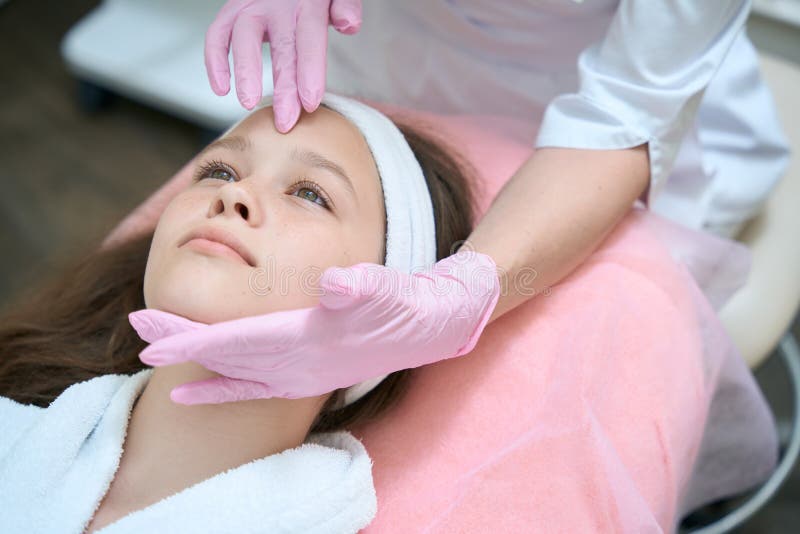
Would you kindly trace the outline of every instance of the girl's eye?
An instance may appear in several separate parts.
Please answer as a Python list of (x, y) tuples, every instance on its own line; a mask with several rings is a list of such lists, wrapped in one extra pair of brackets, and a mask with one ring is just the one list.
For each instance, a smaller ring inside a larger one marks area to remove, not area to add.
[(330, 200), (322, 190), (316, 183), (306, 180), (302, 180), (294, 184), (296, 196), (317, 204), (327, 209), (330, 209)]
[(230, 181), (234, 179), (232, 175), (223, 169), (215, 169), (207, 175), (209, 178), (222, 179), (220, 180)]
[(300, 188), (299, 191), (301, 197), (309, 200), (316, 203), (319, 198), (316, 192), (308, 188)]
[(229, 182), (236, 181), (235, 172), (227, 165), (220, 161), (215, 160), (204, 164), (200, 167), (194, 177), (194, 181), (196, 182), (206, 178), (221, 180)]
[[(304, 179), (292, 184), (293, 195), (309, 201), (331, 211), (332, 201), (317, 183)], [(204, 179), (212, 179), (230, 182), (237, 181), (236, 173), (231, 167), (219, 160), (213, 160), (201, 165), (194, 176), (194, 182), (198, 182)]]

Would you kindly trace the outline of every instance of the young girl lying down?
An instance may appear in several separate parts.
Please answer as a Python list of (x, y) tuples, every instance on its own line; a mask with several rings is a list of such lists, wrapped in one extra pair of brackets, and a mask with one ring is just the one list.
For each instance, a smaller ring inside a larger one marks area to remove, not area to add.
[[(153, 532), (157, 531), (294, 532), (354, 532), (371, 522), (376, 505), (369, 458), (361, 445), (345, 428), (381, 414), (401, 395), (408, 370), (391, 374), (362, 397), (344, 406), (345, 388), (317, 397), (293, 399), (276, 398), (189, 406), (173, 403), (169, 392), (179, 384), (220, 376), (193, 362), (150, 368), (138, 359), (145, 345), (128, 322), (128, 313), (143, 308), (162, 310), (203, 324), (316, 305), (319, 298), (313, 283), (327, 267), (369, 262), (388, 265), (387, 235), (410, 229), (387, 225), (387, 189), (364, 133), (334, 107), (364, 105), (332, 94), (317, 111), (305, 115), (288, 135), (275, 131), (271, 107), (261, 107), (196, 158), (194, 181), (168, 204), (153, 234), (91, 255), (50, 287), (19, 300), (0, 323), (0, 526), (13, 532)], [(435, 224), (430, 263), (449, 255), (471, 230), (471, 202), (465, 164), (408, 125), (398, 125), (424, 173)], [(231, 249), (218, 241), (237, 242)]]

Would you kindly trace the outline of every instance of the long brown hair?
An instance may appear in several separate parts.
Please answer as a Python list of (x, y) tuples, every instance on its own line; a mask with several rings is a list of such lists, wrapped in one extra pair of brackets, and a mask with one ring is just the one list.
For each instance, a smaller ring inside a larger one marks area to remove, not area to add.
[[(20, 295), (0, 319), (0, 394), (21, 403), (46, 407), (70, 385), (106, 374), (132, 374), (150, 367), (139, 360), (138, 355), (146, 346), (130, 325), (127, 317), (130, 312), (144, 308), (143, 279), (152, 237), (151, 233), (106, 249), (98, 249), (75, 262), (44, 286), (36, 287)], [(418, 124), (412, 127), (395, 119), (422, 167), (433, 204), (437, 246), (437, 260), (454, 253), (458, 243), (467, 238), (472, 228), (471, 167), (454, 149)], [(391, 374), (378, 386), (358, 401), (343, 408), (335, 409), (344, 390), (337, 390), (326, 403), (310, 432), (339, 430), (372, 418), (385, 411), (398, 400), (407, 387), (411, 371), (403, 370)]]

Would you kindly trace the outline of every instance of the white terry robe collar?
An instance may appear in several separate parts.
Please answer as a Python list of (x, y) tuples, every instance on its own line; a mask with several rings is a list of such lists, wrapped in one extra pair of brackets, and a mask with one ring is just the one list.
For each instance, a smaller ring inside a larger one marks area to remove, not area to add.
[[(149, 369), (130, 376), (108, 374), (67, 388), (47, 409), (19, 404), (0, 396), (0, 428), (5, 434), (0, 440), (0, 524), (9, 532), (81, 534), (111, 482), (118, 465), (133, 403), (153, 372)], [(251, 462), (208, 479), (141, 510), (133, 512), (99, 531), (105, 534), (152, 532), (295, 532), (334, 533), (355, 532), (367, 525), (376, 514), (377, 504), (371, 471), (371, 461), (363, 445), (347, 431), (312, 435), (301, 446)]]

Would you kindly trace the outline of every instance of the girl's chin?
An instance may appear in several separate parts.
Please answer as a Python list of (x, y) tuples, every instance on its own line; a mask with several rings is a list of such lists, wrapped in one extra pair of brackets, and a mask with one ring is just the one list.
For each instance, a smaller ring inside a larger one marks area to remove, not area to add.
[(165, 311), (199, 323), (210, 324), (252, 316), (263, 315), (284, 309), (288, 307), (276, 307), (277, 300), (268, 296), (252, 296), (238, 292), (219, 290), (211, 290), (200, 293), (196, 291), (183, 291), (175, 285), (167, 285), (166, 288), (155, 287), (146, 300), (147, 307)]
[(238, 308), (228, 309), (228, 306), (234, 305), (230, 297), (222, 297), (218, 299), (211, 299), (207, 296), (203, 298), (197, 298), (197, 296), (176, 295), (172, 290), (167, 294), (161, 294), (147, 301), (147, 307), (164, 311), (200, 323), (211, 324), (248, 316)]
[(230, 273), (208, 272), (203, 269), (184, 271), (173, 269), (166, 273), (162, 272), (145, 281), (145, 301), (147, 307), (161, 310), (178, 315), (196, 322), (210, 324), (252, 316), (264, 315), (274, 312), (315, 306), (319, 300), (318, 296), (306, 295), (295, 287), (282, 293), (272, 288), (268, 291), (261, 290), (257, 285), (249, 286), (246, 279), (242, 280)]

